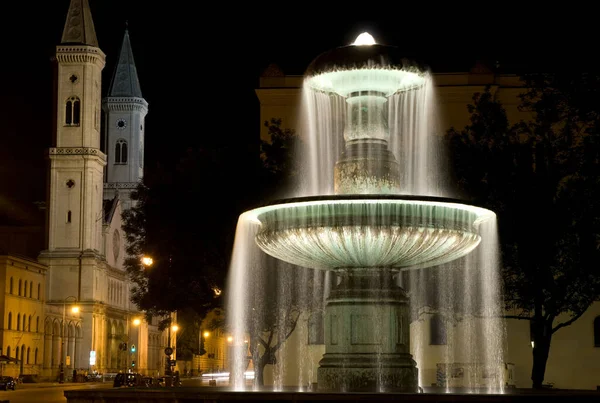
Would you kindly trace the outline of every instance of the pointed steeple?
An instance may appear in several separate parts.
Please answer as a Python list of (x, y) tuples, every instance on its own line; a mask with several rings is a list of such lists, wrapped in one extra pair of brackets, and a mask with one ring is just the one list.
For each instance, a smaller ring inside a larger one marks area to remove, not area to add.
[(142, 98), (142, 94), (140, 86), (129, 37), (128, 29), (126, 28), (121, 48), (119, 59), (110, 84), (108, 95), (110, 97), (133, 97)]
[(81, 44), (98, 47), (98, 43), (94, 26), (89, 5), (88, 0), (71, 0), (63, 33), (61, 44)]

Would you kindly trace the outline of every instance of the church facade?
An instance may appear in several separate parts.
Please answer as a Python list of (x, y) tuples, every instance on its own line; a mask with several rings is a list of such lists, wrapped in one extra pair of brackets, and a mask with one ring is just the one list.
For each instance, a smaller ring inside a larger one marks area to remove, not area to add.
[[(49, 150), (46, 244), (36, 261), (13, 254), (0, 257), (0, 282), (5, 289), (2, 307), (4, 322), (2, 329), (0, 352), (21, 365), (4, 365), (3, 372), (10, 375), (31, 374), (43, 379), (56, 380), (62, 370), (67, 378), (73, 374), (73, 370), (104, 373), (131, 371), (152, 375), (162, 374), (165, 367), (166, 332), (158, 330), (156, 318), (149, 324), (130, 300), (130, 284), (123, 263), (125, 252), (125, 236), (121, 228), (121, 212), (132, 206), (130, 194), (143, 176), (145, 116), (148, 112), (148, 104), (142, 96), (128, 31), (126, 30), (107, 96), (103, 98), (101, 92), (105, 55), (99, 47), (88, 0), (71, 0), (67, 15), (61, 42), (55, 49), (55, 107), (53, 144)], [(4, 240), (10, 251), (18, 240), (16, 232)]]

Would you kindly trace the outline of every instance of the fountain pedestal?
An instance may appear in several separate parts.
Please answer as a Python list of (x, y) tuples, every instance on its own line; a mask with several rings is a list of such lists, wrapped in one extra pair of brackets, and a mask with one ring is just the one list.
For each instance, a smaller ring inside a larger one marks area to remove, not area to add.
[(339, 283), (332, 290), (327, 302), (325, 318), (325, 338), (326, 350), (318, 369), (318, 390), (325, 391), (417, 392), (418, 382), (416, 364), (409, 352), (409, 300), (403, 289), (395, 283), (393, 270), (375, 268), (355, 269), (337, 270)]

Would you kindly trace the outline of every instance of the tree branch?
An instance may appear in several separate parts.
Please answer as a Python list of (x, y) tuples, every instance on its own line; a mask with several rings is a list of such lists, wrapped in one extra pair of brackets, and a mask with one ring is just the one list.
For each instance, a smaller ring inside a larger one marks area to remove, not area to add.
[(553, 334), (561, 328), (565, 327), (570, 325), (583, 315), (583, 313), (586, 311), (583, 311), (572, 317), (567, 321), (559, 324), (555, 327), (552, 330), (552, 334)]
[(503, 315), (502, 317), (506, 319), (510, 319), (525, 320), (530, 320), (530, 321), (534, 318), (530, 317), (527, 317), (515, 315)]

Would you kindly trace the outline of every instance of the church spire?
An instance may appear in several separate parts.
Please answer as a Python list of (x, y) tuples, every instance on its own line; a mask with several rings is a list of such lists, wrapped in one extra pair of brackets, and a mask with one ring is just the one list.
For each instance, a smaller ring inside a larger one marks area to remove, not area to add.
[(89, 5), (88, 0), (71, 0), (64, 28), (61, 44), (81, 44), (98, 47), (98, 43), (94, 26)]
[(110, 84), (108, 95), (110, 97), (133, 97), (142, 98), (142, 95), (132, 50), (129, 37), (128, 29), (126, 27), (121, 49), (119, 59)]

